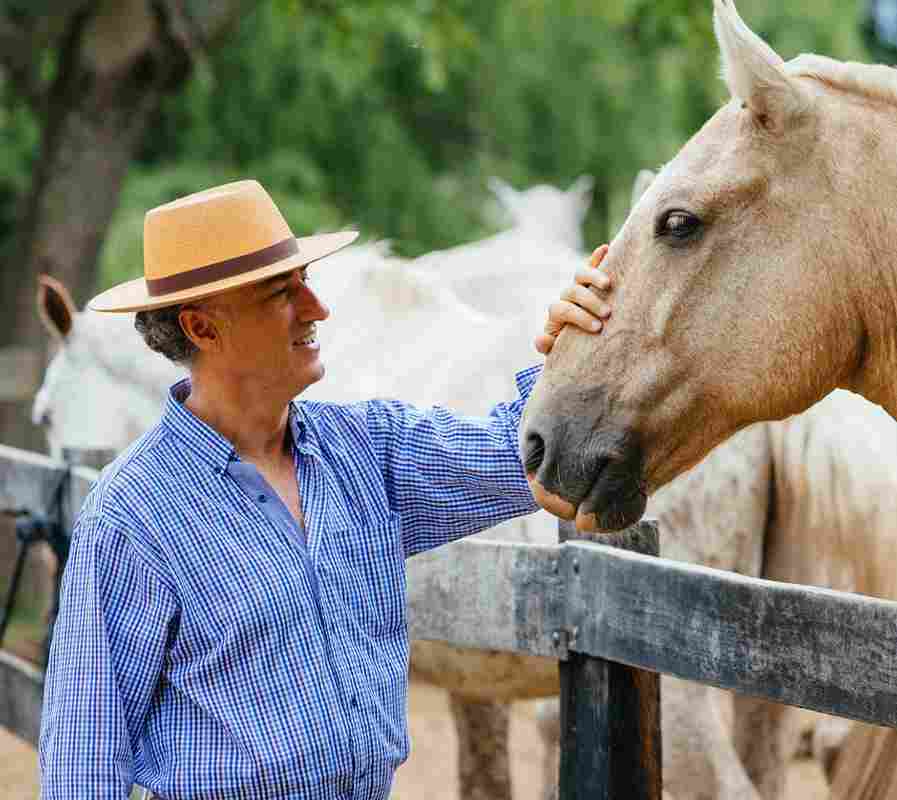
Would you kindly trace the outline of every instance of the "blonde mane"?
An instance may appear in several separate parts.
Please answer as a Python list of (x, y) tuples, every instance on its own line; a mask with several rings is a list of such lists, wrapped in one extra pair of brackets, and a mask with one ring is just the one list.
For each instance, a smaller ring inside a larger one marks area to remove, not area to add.
[(830, 58), (813, 54), (804, 54), (786, 63), (785, 69), (790, 76), (811, 78), (848, 92), (858, 93), (873, 99), (897, 105), (897, 69), (883, 65), (873, 65), (854, 62), (843, 62)]

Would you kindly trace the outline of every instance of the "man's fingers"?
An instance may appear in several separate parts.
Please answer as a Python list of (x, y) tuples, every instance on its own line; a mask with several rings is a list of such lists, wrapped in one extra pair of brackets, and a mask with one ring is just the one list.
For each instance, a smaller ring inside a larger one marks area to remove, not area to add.
[(593, 268), (598, 268), (609, 250), (609, 244), (602, 244), (594, 250), (590, 258), (590, 263)]
[(589, 289), (582, 285), (577, 284), (568, 287), (564, 289), (561, 295), (561, 299), (577, 305), (596, 316), (605, 319), (609, 317), (611, 312), (611, 306), (604, 302)]
[(586, 286), (593, 287), (601, 292), (608, 292), (612, 287), (612, 281), (610, 275), (602, 270), (589, 267), (582, 267), (577, 270), (574, 277), (576, 283)]
[(572, 302), (563, 300), (552, 304), (549, 308), (549, 319), (556, 324), (572, 324), (587, 332), (599, 332), (603, 326), (602, 321), (592, 314)]
[(555, 336), (544, 334), (540, 334), (535, 337), (534, 344), (535, 348), (541, 355), (547, 355), (552, 349), (556, 339)]
[(560, 300), (550, 306), (548, 316), (543, 333), (536, 336), (534, 343), (536, 350), (544, 355), (548, 354), (553, 347), (558, 334), (565, 325), (571, 324), (585, 331), (596, 333), (603, 329), (604, 321), (611, 315), (611, 307), (603, 301), (602, 296), (612, 289), (612, 280), (609, 274), (599, 268), (610, 248), (606, 243), (595, 249), (590, 258), (590, 267), (582, 267), (576, 271), (574, 284), (564, 289)]

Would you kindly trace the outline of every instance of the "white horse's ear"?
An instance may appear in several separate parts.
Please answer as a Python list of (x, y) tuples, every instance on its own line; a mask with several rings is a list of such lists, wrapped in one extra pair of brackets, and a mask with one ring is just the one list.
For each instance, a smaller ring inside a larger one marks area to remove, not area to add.
[(748, 27), (739, 15), (732, 0), (714, 0), (714, 28), (721, 51), (723, 77), (733, 97), (740, 99), (748, 107), (763, 126), (775, 130), (781, 130), (785, 119), (804, 108), (808, 101), (799, 84), (785, 73), (783, 60), (773, 49)]
[(37, 312), (44, 326), (50, 334), (61, 342), (65, 340), (71, 331), (77, 310), (69, 292), (61, 282), (45, 274), (40, 274), (38, 278), (37, 301)]
[(583, 174), (577, 178), (566, 191), (566, 195), (574, 199), (577, 210), (584, 216), (590, 207), (592, 202), (592, 195), (595, 184), (595, 180), (593, 176), (587, 174)]
[(631, 194), (631, 198), (630, 207), (634, 207), (656, 178), (656, 174), (652, 170), (642, 169), (637, 175), (634, 182)]
[(514, 188), (499, 178), (493, 176), (489, 178), (487, 182), (489, 188), (496, 198), (503, 209), (512, 215), (514, 215), (517, 209), (519, 194)]

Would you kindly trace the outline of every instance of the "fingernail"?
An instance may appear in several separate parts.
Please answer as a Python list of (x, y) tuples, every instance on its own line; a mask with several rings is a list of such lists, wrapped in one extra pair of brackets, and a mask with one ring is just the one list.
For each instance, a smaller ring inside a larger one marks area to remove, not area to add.
[(602, 325), (601, 321), (595, 320), (591, 321), (591, 328), (593, 331), (597, 331), (601, 329)]

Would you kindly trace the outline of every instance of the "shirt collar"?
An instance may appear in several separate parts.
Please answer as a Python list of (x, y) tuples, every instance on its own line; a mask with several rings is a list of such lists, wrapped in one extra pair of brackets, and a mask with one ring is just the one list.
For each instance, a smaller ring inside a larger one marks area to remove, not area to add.
[(309, 434), (309, 424), (302, 404), (292, 400), (289, 405), (289, 417), (294, 445), (299, 452), (306, 453), (316, 453), (318, 452), (312, 437)]
[(185, 378), (170, 387), (162, 419), (163, 424), (173, 433), (192, 451), (195, 456), (218, 472), (226, 470), (230, 461), (238, 458), (235, 448), (231, 442), (191, 412), (184, 404), (191, 391), (190, 378)]
[[(184, 404), (191, 391), (191, 380), (187, 377), (172, 385), (169, 389), (162, 420), (163, 424), (189, 448), (197, 458), (211, 467), (214, 472), (226, 471), (230, 462), (240, 460), (235, 448), (229, 440), (190, 411)], [(301, 412), (297, 404), (291, 401), (289, 405), (289, 422), (294, 444), (301, 451), (308, 451), (307, 438)]]

